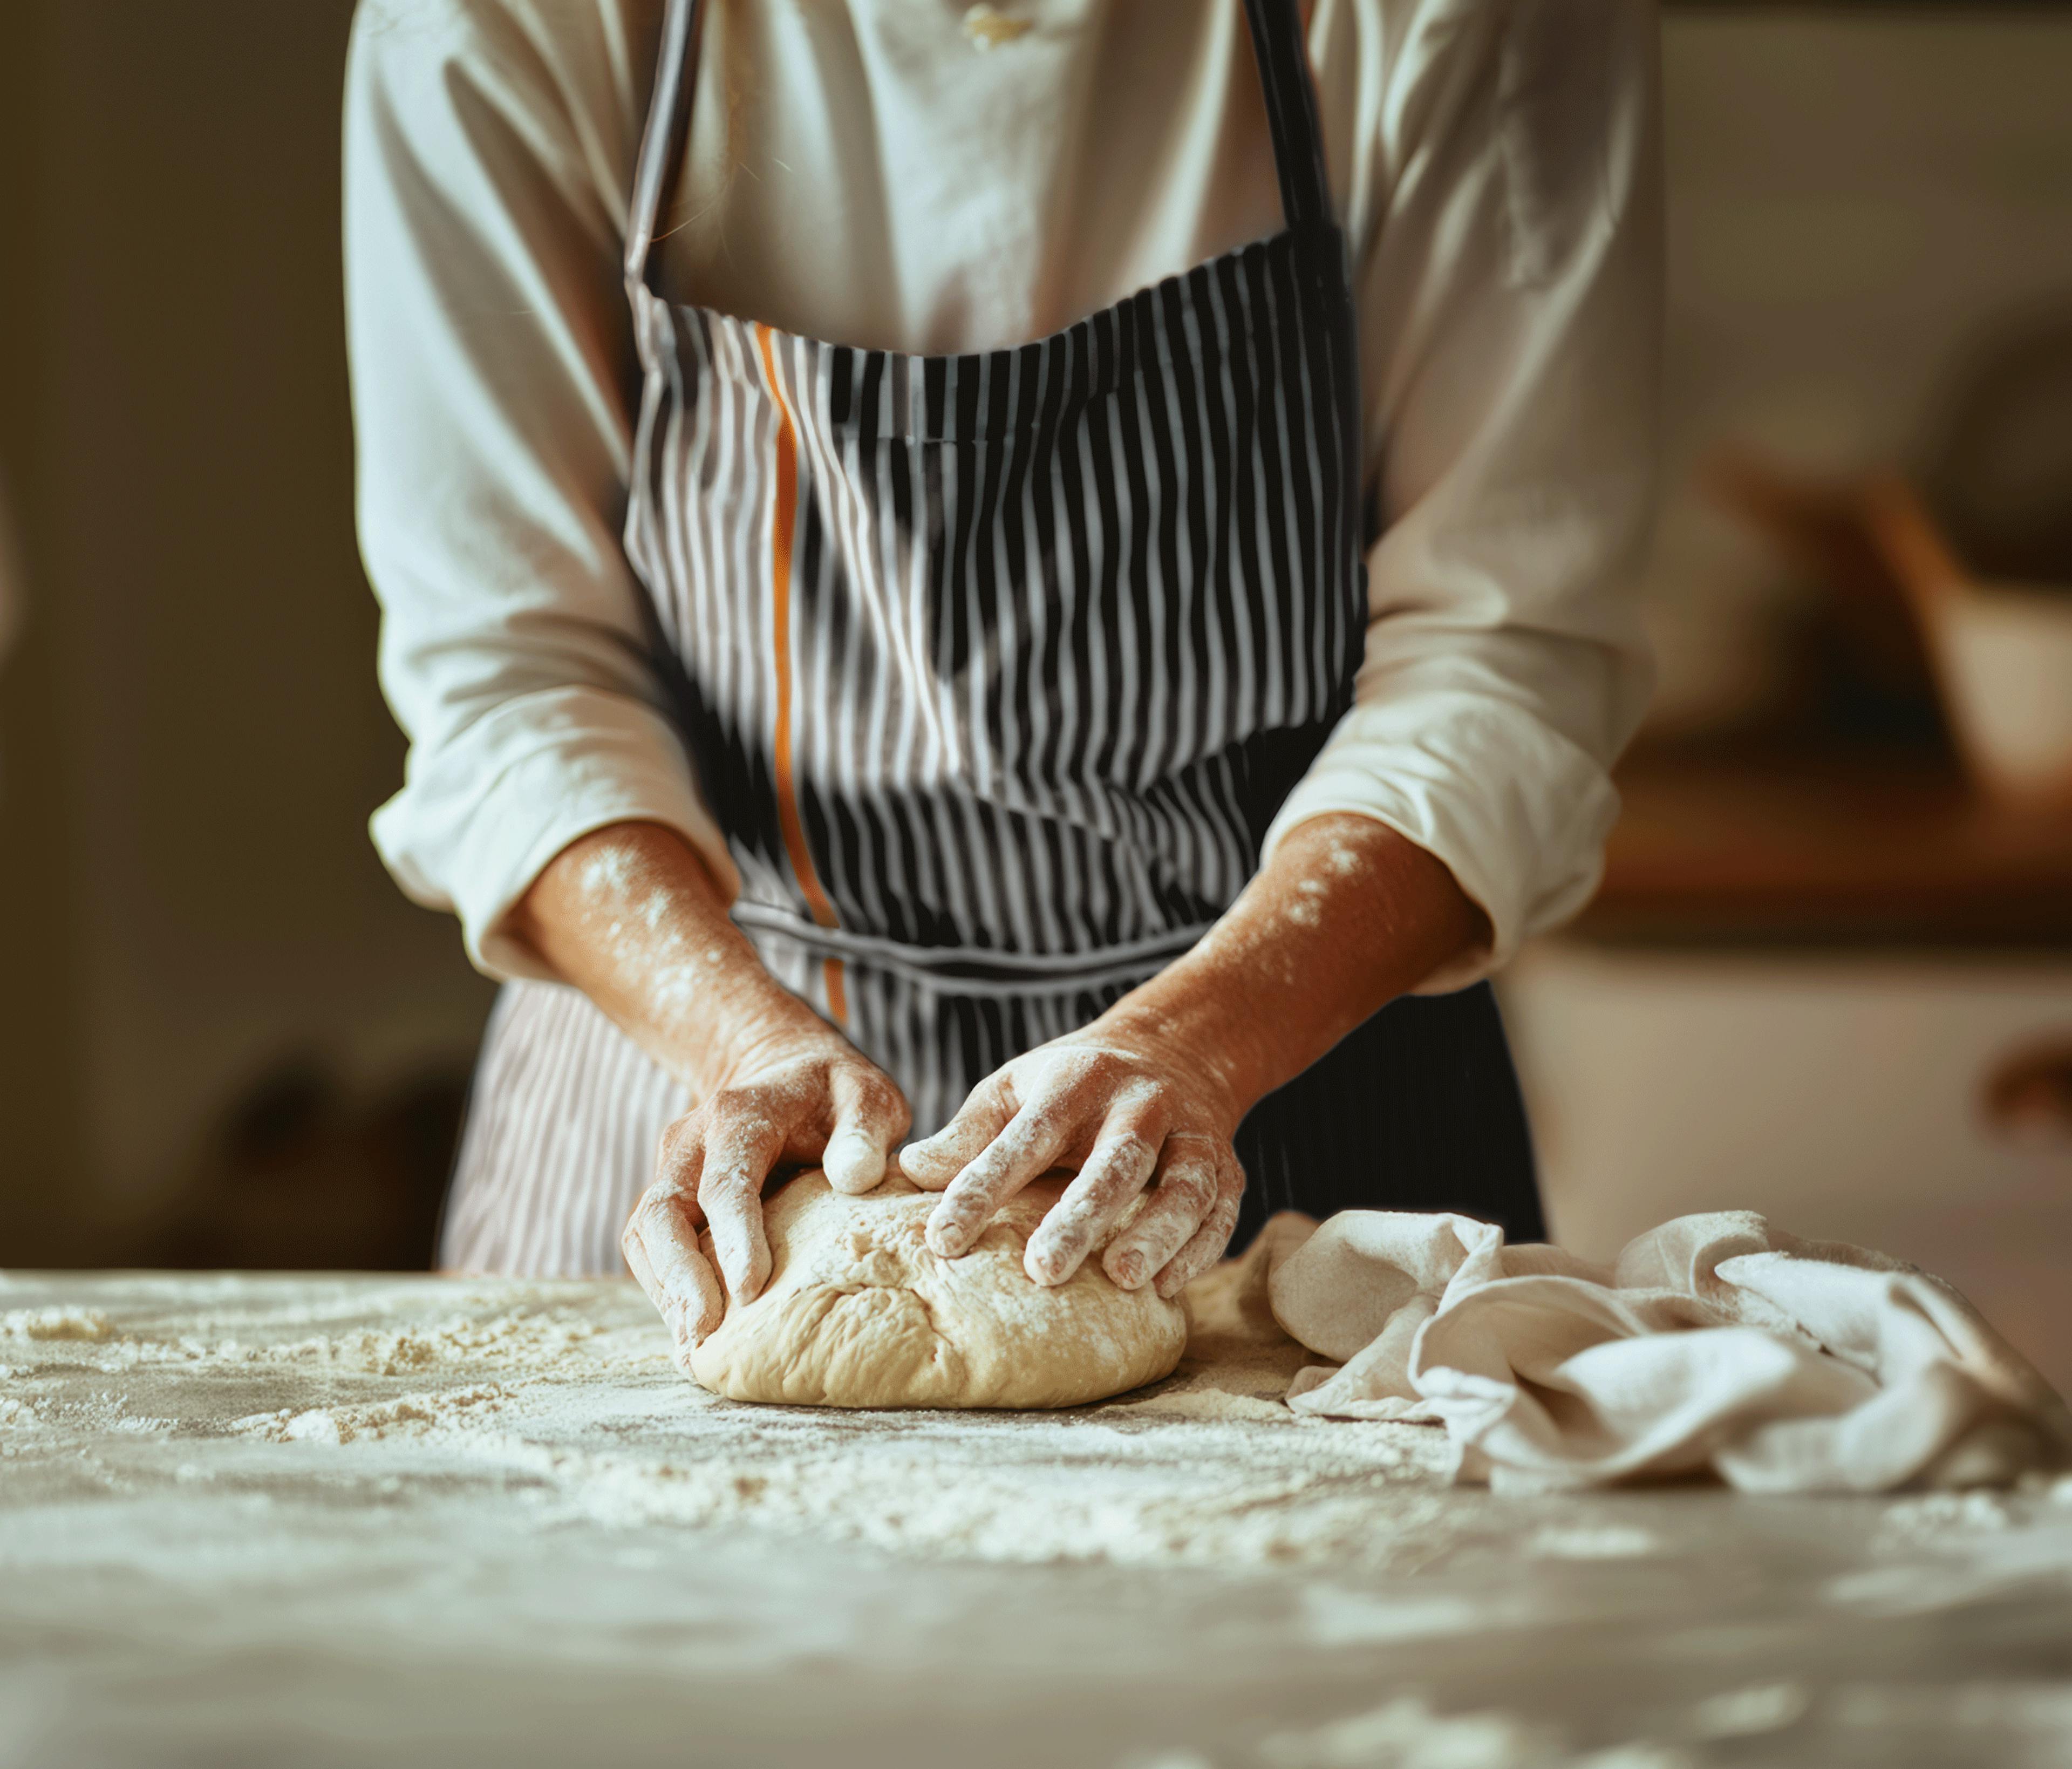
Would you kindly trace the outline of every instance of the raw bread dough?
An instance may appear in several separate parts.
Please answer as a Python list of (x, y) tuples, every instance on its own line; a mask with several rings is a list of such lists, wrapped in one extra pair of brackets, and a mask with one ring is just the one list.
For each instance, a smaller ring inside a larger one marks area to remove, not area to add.
[(1046, 1289), (1031, 1281), (1022, 1267), (1026, 1242), (1063, 1190), (1063, 1181), (1037, 1181), (1008, 1203), (968, 1254), (947, 1261), (928, 1250), (923, 1235), (938, 1199), (895, 1177), (861, 1198), (840, 1195), (816, 1171), (795, 1179), (766, 1204), (765, 1221), (774, 1261), (771, 1281), (754, 1302), (730, 1308), (722, 1325), (692, 1354), (691, 1371), (703, 1386), (734, 1400), (862, 1408), (1034, 1408), (1072, 1406), (1099, 1401), (1169, 1375), (1181, 1358), (1188, 1332), (1185, 1306), (1150, 1290), (1120, 1290), (1091, 1257), (1066, 1285)]

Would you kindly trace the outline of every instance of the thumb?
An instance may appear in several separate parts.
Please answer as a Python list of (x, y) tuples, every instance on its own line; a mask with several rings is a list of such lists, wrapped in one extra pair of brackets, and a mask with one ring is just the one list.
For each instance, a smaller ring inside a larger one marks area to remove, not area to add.
[(884, 1179), (890, 1150), (911, 1123), (911, 1113), (898, 1088), (878, 1071), (845, 1068), (837, 1072), (830, 1084), (835, 1122), (822, 1154), (822, 1166), (831, 1187), (838, 1192), (854, 1195), (870, 1191)]

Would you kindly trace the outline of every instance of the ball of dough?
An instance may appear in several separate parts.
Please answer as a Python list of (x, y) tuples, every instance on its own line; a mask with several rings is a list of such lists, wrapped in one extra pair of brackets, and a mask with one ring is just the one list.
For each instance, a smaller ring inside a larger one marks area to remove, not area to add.
[(951, 1261), (927, 1249), (923, 1230), (938, 1199), (895, 1177), (861, 1198), (839, 1194), (816, 1172), (800, 1175), (767, 1202), (765, 1216), (774, 1269), (763, 1293), (744, 1306), (730, 1306), (721, 1327), (692, 1353), (691, 1370), (701, 1385), (733, 1400), (859, 1408), (1043, 1408), (1085, 1405), (1166, 1376), (1178, 1362), (1187, 1336), (1185, 1307), (1146, 1288), (1123, 1291), (1090, 1258), (1065, 1285), (1046, 1288), (1032, 1282), (1022, 1267), (1026, 1242), (1063, 1190), (1063, 1182), (1035, 1182), (1007, 1203), (969, 1253)]

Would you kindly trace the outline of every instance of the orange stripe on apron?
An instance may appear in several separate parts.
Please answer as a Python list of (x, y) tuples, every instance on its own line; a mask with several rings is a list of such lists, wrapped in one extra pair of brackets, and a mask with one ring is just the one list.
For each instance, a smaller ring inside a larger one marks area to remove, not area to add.
[[(798, 807), (792, 731), (792, 678), (790, 650), (793, 544), (797, 517), (797, 428), (774, 360), (771, 329), (758, 323), (756, 334), (767, 381), (779, 415), (772, 542), (773, 643), (776, 693), (773, 765), (780, 829), (788, 857), (815, 923), (827, 928), (839, 926), (838, 918), (820, 879), (806, 840)], [(843, 961), (830, 957), (823, 963), (823, 977), (830, 1013), (837, 1021), (847, 1018)]]

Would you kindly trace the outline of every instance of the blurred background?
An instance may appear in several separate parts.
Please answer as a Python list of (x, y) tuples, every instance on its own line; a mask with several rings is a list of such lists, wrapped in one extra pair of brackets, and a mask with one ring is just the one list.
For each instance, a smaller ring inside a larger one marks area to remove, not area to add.
[[(1665, 513), (1646, 585), (1663, 664), (1658, 707), (1622, 779), (1628, 801), (1599, 902), (1578, 927), (1526, 952), (1503, 985), (1533, 1105), (1556, 1232), (1593, 1254), (1678, 1212), (1735, 1206), (1914, 1258), (1964, 1286), (2065, 1387), (2072, 1378), (2072, 8), (1969, 3), (1806, 6), (1722, 2), (1665, 12), (1671, 257)], [(0, 570), (17, 590), (0, 711), (0, 1264), (412, 1267), (426, 1263), (472, 1051), (492, 992), (464, 963), (453, 924), (406, 905), (375, 861), (364, 822), (400, 778), (403, 749), (372, 681), (375, 616), (354, 545), (339, 269), (338, 112), (349, 0), (11, 0), (0, 19), (0, 478), (12, 516)]]

